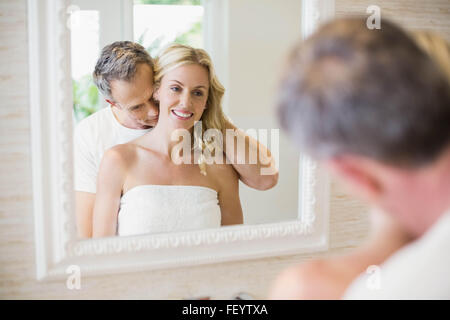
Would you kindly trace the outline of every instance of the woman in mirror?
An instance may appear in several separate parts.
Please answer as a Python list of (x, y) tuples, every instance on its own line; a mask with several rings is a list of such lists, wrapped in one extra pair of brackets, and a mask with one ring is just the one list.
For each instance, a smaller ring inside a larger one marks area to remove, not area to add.
[[(219, 133), (224, 131), (225, 119), (221, 106), (224, 89), (216, 77), (210, 56), (203, 50), (175, 44), (163, 51), (156, 63), (155, 76), (156, 90), (154, 96), (159, 102), (159, 119), (155, 128), (142, 136), (128, 143), (115, 146), (104, 154), (99, 171), (93, 221), (93, 237), (132, 235), (214, 228), (224, 225), (239, 224), (243, 223), (243, 216), (239, 196), (239, 177), (224, 157), (223, 152), (215, 152), (213, 163), (205, 160), (204, 154), (212, 144), (212, 140), (203, 138), (203, 133), (210, 129), (217, 129)], [(201, 125), (200, 139), (194, 135), (194, 126), (198, 120)]]

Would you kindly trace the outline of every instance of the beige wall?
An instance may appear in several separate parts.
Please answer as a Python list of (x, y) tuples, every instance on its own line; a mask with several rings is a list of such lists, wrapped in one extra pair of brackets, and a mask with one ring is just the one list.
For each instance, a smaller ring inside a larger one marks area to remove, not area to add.
[(380, 7), (381, 11), (381, 27), (383, 18), (388, 18), (400, 24), (410, 30), (432, 30), (438, 32), (450, 42), (450, 1), (446, 0), (430, 0), (426, 1), (408, 0), (335, 0), (335, 5), (336, 15), (339, 17), (351, 14), (366, 15), (366, 9), (371, 5), (376, 5)]
[[(55, 298), (65, 299), (76, 298), (93, 299), (98, 298), (133, 299), (176, 299), (197, 296), (209, 295), (214, 299), (227, 299), (237, 292), (245, 291), (259, 298), (264, 298), (271, 282), (278, 272), (288, 265), (309, 259), (310, 255), (302, 255), (272, 258), (166, 270), (87, 278), (82, 278), (81, 290), (68, 291), (63, 281), (47, 282), (37, 282), (35, 278), (33, 212), (32, 208), (30, 136), (27, 71), (27, 30), (26, 17), (27, 11), (26, 0), (1, 0), (0, 5), (0, 192), (0, 298), (30, 298), (34, 299)], [(364, 239), (368, 231), (367, 208), (359, 202), (348, 196), (333, 181), (332, 188), (330, 241), (331, 249), (326, 254), (337, 254), (355, 247)], [(423, 4), (418, 11), (410, 10), (398, 14), (411, 16), (416, 14), (431, 26), (442, 25), (448, 36), (448, 4), (443, 16), (443, 10), (428, 10), (428, 16), (424, 16)], [(337, 12), (341, 13), (345, 1), (336, 1)], [(435, 1), (443, 6), (448, 1)], [(414, 1), (399, 1), (413, 5)]]
[[(226, 91), (228, 98), (227, 114), (237, 126), (244, 130), (253, 129), (257, 130), (262, 129), (266, 130), (279, 128), (273, 106), (276, 96), (276, 88), (278, 80), (284, 65), (284, 60), (293, 44), (301, 35), (301, 2), (297, 0), (284, 0), (280, 1), (266, 0), (228, 0), (228, 21), (227, 30), (229, 38), (228, 49), (228, 84)], [(297, 150), (293, 148), (290, 139), (281, 131), (279, 138), (279, 149), (277, 162), (280, 174), (277, 186), (263, 193), (240, 183), (240, 196), (246, 224), (268, 223), (297, 219), (299, 186), (298, 180), (299, 172), (299, 158)], [(271, 132), (268, 131), (267, 141), (269, 145), (276, 141), (271, 141)]]

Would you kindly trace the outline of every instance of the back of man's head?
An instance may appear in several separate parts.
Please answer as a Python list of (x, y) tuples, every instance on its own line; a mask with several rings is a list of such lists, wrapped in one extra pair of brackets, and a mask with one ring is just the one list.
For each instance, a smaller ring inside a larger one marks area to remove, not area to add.
[(404, 167), (414, 167), (429, 163), (450, 145), (450, 86), (447, 78), (435, 63), (416, 44), (403, 30), (386, 20), (382, 21), (381, 29), (368, 30), (364, 18), (344, 18), (327, 24), (293, 50), (279, 90), (278, 113), (282, 125), (299, 145), (317, 157), (324, 159), (345, 154), (361, 155), (388, 164)]

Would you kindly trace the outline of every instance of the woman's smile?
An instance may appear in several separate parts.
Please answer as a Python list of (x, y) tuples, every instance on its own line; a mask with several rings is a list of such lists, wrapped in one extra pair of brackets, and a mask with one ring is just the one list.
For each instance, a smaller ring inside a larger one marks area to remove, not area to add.
[(194, 113), (191, 112), (186, 110), (176, 109), (172, 109), (171, 112), (171, 114), (175, 117), (180, 120), (187, 120), (193, 117)]
[(208, 76), (208, 71), (205, 67), (195, 64), (186, 64), (169, 71), (162, 79), (159, 88), (155, 91), (155, 96), (160, 102), (160, 113), (166, 115), (163, 117), (171, 120), (170, 129), (182, 127), (187, 129), (193, 126), (195, 121), (200, 120), (205, 109), (208, 98), (209, 81)]

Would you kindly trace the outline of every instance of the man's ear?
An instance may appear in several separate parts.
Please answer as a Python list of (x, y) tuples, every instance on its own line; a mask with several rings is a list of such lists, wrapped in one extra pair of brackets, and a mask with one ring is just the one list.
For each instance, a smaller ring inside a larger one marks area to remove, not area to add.
[(382, 184), (376, 173), (376, 170), (371, 170), (371, 164), (358, 157), (346, 156), (339, 156), (331, 159), (326, 162), (326, 165), (332, 173), (339, 177), (352, 194), (371, 202), (376, 202), (382, 193)]

